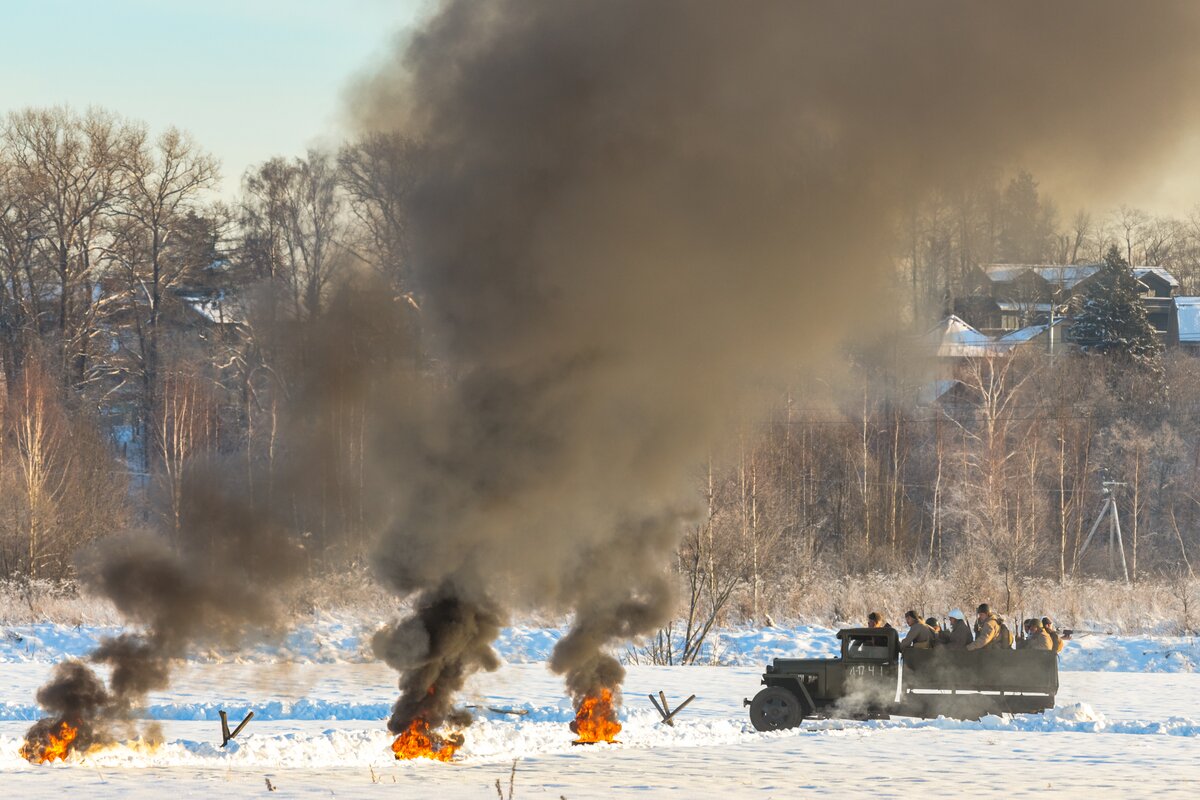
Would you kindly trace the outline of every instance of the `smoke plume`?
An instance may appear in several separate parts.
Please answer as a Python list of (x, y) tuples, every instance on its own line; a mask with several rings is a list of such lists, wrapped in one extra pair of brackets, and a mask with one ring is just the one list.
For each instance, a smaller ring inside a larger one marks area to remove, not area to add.
[[(841, 335), (871, 317), (890, 262), (889, 228), (904, 204), (962, 173), (993, 165), (1049, 166), (1105, 190), (1168, 150), (1193, 119), (1185, 100), (1197, 75), (1197, 8), (1186, 1), (1139, 6), (1118, 0), (996, 3), (768, 0), (747, 5), (717, 0), (579, 0), (567, 2), (449, 0), (354, 87), (349, 102), (362, 129), (397, 131), (422, 143), (420, 174), (410, 194), (411, 260), (431, 348), (453, 375), (439, 399), (394, 438), (399, 491), (381, 549), (380, 572), (399, 593), (422, 592), (422, 609), (457, 600), (489, 609), (570, 608), (575, 622), (551, 660), (577, 699), (622, 677), (606, 646), (658, 627), (673, 612), (667, 565), (682, 523), (698, 513), (688, 473), (719, 440), (726, 415), (787, 370), (828, 352)], [(478, 647), (485, 631), (469, 613), (461, 618), (474, 634), (452, 637), (423, 610), (387, 641), (383, 653), (405, 672), (404, 690), (417, 693), (493, 660)], [(402, 699), (393, 727), (422, 710)], [(453, 641), (433, 655), (426, 640)]]
[(43, 760), (65, 722), (78, 731), (68, 749), (86, 750), (89, 745), (109, 742), (119, 734), (158, 738), (155, 725), (135, 729), (134, 720), (148, 693), (168, 688), (173, 664), (201, 647), (236, 648), (280, 634), (290, 619), (284, 601), (316, 551), (338, 546), (344, 532), (336, 531), (323, 536), (297, 530), (297, 521), (319, 517), (324, 498), (321, 483), (326, 465), (337, 462), (332, 414), (363, 394), (369, 361), (387, 350), (379, 342), (378, 321), (376, 293), (346, 291), (312, 330), (303, 348), (306, 361), (281, 412), (280, 437), (285, 443), (287, 458), (281, 460), (271, 485), (255, 492), (245, 478), (243, 461), (218, 456), (189, 465), (182, 486), (179, 526), (169, 537), (154, 531), (133, 531), (108, 540), (79, 557), (81, 582), (94, 594), (107, 599), (138, 629), (102, 640), (86, 661), (111, 668), (107, 688), (88, 664), (72, 660), (59, 665), (38, 694), (39, 704), (50, 713), (27, 731), (25, 754), (32, 761)]

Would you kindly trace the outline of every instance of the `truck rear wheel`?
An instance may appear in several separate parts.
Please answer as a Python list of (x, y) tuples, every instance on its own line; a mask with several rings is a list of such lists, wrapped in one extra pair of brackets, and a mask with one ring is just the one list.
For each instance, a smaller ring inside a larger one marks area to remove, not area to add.
[(781, 687), (767, 687), (759, 692), (752, 700), (750, 706), (750, 715), (752, 724), (757, 731), (768, 731), (794, 728), (800, 725), (804, 717), (804, 710), (800, 699), (790, 691)]

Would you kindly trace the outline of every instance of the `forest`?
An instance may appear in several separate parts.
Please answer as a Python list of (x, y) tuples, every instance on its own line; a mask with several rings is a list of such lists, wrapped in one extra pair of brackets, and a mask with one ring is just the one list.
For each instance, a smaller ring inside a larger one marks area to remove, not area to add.
[[(184, 131), (153, 132), (110, 111), (55, 108), (15, 110), (0, 124), (0, 475), (0, 573), (16, 581), (72, 581), (90, 546), (123, 529), (147, 528), (178, 535), (192, 465), (217, 459), (259, 498), (293, 494), (292, 536), (312, 539), (310, 571), (319, 577), (365, 562), (378, 505), (369, 495), (371, 415), (380, 407), (352, 390), (339, 395), (337, 366), (319, 373), (339, 402), (319, 404), (321, 418), (305, 420), (322, 454), (302, 487), (280, 476), (301, 451), (287, 433), (287, 400), (311, 392), (312, 365), (367, 351), (382, 365), (436, 375), (443, 368), (422, 336), (422, 294), (411, 273), (407, 205), (421, 146), (396, 134), (366, 134), (334, 150), (268, 159), (241, 176), (237, 193), (223, 193), (218, 162)], [(1049, 352), (1035, 347), (962, 360), (954, 366), (960, 388), (952, 402), (929, 402), (920, 391), (933, 377), (927, 335), (970, 292), (973, 272), (987, 264), (1111, 264), (1127, 273), (1131, 265), (1166, 268), (1180, 283), (1179, 295), (1200, 294), (1200, 212), (1160, 217), (1126, 206), (1063, 212), (1028, 172), (996, 169), (913, 203), (894, 223), (895, 259), (877, 270), (879, 287), (845, 287), (887, 302), (873, 317), (885, 320), (844, 344), (834, 364), (806, 365), (798, 341), (796, 370), (768, 386), (769, 403), (729, 417), (726, 445), (695, 466), (695, 492), (703, 512), (683, 532), (676, 560), (682, 617), (689, 630), (733, 618), (756, 621), (804, 614), (845, 619), (877, 604), (966, 604), (983, 595), (1014, 606), (1037, 593), (1104, 584), (1133, 605), (1104, 525), (1086, 554), (1083, 545), (1111, 491), (1119, 514), (1129, 584), (1165, 598), (1181, 619), (1190, 619), (1200, 527), (1200, 361), (1126, 321), (1142, 339)], [(1082, 335), (1090, 301), (1077, 298), (1071, 325)], [(347, 334), (346, 316), (370, 319)]]

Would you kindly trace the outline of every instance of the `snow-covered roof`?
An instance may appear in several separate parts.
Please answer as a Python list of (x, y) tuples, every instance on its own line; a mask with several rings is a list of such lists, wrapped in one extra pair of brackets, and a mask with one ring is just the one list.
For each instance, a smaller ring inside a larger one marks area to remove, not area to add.
[(957, 385), (960, 381), (953, 379), (932, 381), (922, 386), (918, 392), (918, 403), (925, 405), (935, 402), (943, 397)]
[(188, 303), (189, 307), (214, 324), (242, 324), (245, 320), (245, 314), (239, 303), (227, 299), (225, 300), (213, 300)]
[(935, 350), (937, 357), (962, 358), (989, 355), (1006, 348), (973, 327), (954, 314), (944, 319), (926, 335), (925, 340), (930, 349)]
[(1132, 271), (1137, 279), (1142, 280), (1147, 274), (1152, 274), (1161, 279), (1173, 288), (1178, 288), (1179, 284), (1178, 280), (1170, 273), (1165, 269), (1158, 267), (1135, 267)]
[(1004, 264), (995, 264), (984, 267), (984, 272), (991, 281), (997, 283), (1005, 283), (1013, 281), (1022, 274), (1030, 269), (1030, 265)]
[(1044, 266), (1035, 267), (1035, 272), (1049, 283), (1069, 289), (1096, 274), (1100, 270), (1100, 265), (1093, 264), (1091, 265)]
[(177, 290), (177, 295), (186, 306), (213, 324), (226, 325), (244, 323), (247, 317), (245, 308), (239, 299), (222, 291), (213, 292), (182, 290)]
[(1178, 337), (1179, 342), (1200, 343), (1200, 297), (1177, 297), (1173, 298), (1177, 323)]
[[(1008, 333), (999, 338), (997, 342), (1001, 344), (1017, 345), (1031, 341), (1047, 331), (1050, 326), (1047, 324), (1040, 324), (1025, 327)], [(1065, 323), (1065, 317), (1060, 317), (1054, 321), (1055, 328)]]
[(1072, 265), (1016, 264), (995, 264), (984, 267), (984, 272), (992, 283), (1008, 283), (1014, 281), (1026, 272), (1032, 272), (1051, 284), (1069, 290), (1098, 272), (1101, 264)]
[(1028, 342), (1046, 331), (1048, 326), (1044, 325), (1029, 326), (1009, 333), (1001, 337), (999, 341), (1008, 343), (1017, 344)]
[(1025, 303), (1007, 300), (998, 300), (994, 302), (999, 311), (1012, 312), (1025, 312), (1030, 311), (1048, 314), (1051, 309), (1051, 304), (1047, 303)]

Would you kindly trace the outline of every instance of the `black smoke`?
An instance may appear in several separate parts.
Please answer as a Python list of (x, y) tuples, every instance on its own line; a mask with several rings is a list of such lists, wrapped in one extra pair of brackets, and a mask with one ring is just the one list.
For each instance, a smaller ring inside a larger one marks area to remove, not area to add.
[[(449, 374), (434, 403), (384, 434), (399, 454), (383, 472), (396, 477), (394, 513), (381, 545), (380, 573), (400, 594), (419, 593), (423, 610), (452, 597), (484, 598), (488, 608), (570, 610), (575, 623), (551, 659), (575, 697), (621, 681), (621, 669), (605, 648), (653, 630), (672, 614), (673, 598), (665, 571), (683, 523), (699, 512), (688, 474), (719, 443), (732, 410), (754, 408), (757, 392), (797, 365), (824, 357), (841, 336), (875, 316), (892, 251), (889, 230), (904, 205), (957, 175), (993, 165), (1045, 165), (1106, 190), (1168, 150), (1195, 119), (1186, 101), (1197, 72), (1197, 7), (1184, 1), (1142, 7), (1117, 0), (997, 3), (767, 0), (746, 5), (719, 0), (449, 0), (352, 90), (349, 101), (361, 129), (396, 131), (422, 144), (420, 171), (410, 191), (411, 262), (431, 353)], [(429, 665), (397, 657), (395, 640), (388, 649), (407, 690)], [(457, 678), (487, 659), (437, 660)], [(433, 633), (424, 611), (406, 624)], [(401, 703), (400, 716), (422, 713), (419, 703)]]

